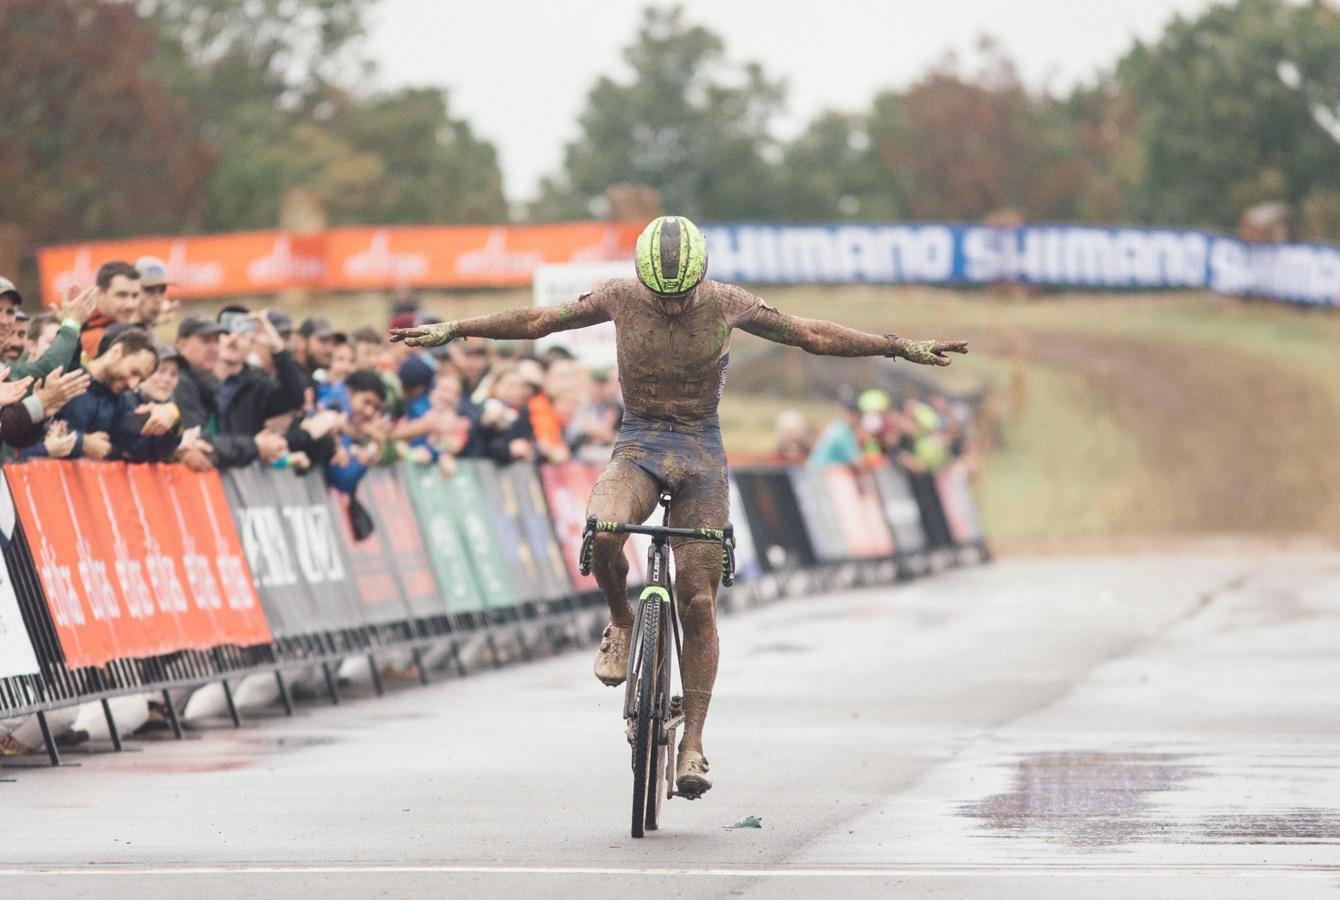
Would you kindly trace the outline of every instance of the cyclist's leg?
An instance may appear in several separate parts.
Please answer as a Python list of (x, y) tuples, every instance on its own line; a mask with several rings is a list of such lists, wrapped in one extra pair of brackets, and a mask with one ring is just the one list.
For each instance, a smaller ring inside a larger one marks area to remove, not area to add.
[[(682, 675), (684, 690), (685, 729), (680, 749), (702, 752), (702, 734), (716, 676), (719, 656), (716, 597), (721, 574), (722, 548), (719, 542), (677, 540), (672, 542), (676, 572), (675, 583), (676, 602), (684, 632)], [(698, 527), (721, 528), (728, 522), (729, 492), (724, 461), (713, 460), (681, 481), (671, 506), (670, 521), (673, 527)]]
[[(630, 460), (615, 457), (603, 472), (592, 491), (586, 515), (604, 521), (633, 522), (642, 523), (654, 510), (660, 495), (660, 488), (648, 473)], [(628, 603), (626, 580), (629, 565), (623, 549), (627, 534), (598, 533), (593, 541), (592, 568), (598, 584), (609, 605), (611, 624), (622, 627), (632, 627), (632, 614)]]

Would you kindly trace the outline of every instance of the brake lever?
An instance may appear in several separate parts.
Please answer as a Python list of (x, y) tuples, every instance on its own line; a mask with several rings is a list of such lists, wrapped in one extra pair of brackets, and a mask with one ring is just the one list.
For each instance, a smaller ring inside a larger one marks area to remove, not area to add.
[(596, 521), (595, 517), (589, 517), (586, 522), (579, 558), (579, 571), (582, 576), (589, 576), (592, 568), (593, 546), (594, 539), (596, 532)]

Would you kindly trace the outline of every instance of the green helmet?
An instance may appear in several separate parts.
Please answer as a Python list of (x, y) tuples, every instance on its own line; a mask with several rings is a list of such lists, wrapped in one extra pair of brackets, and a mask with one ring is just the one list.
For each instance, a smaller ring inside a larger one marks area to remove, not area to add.
[(662, 216), (648, 224), (636, 241), (635, 258), (638, 278), (651, 292), (664, 297), (682, 297), (692, 291), (706, 276), (708, 256), (706, 241), (700, 230), (688, 218), (677, 216)]

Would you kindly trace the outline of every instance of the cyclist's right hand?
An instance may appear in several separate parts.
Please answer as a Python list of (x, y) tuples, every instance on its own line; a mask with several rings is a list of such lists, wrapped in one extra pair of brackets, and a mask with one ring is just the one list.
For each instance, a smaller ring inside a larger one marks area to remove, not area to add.
[(392, 329), (389, 334), (390, 341), (395, 342), (403, 341), (408, 347), (430, 347), (443, 345), (461, 336), (459, 323), (455, 321), (448, 321), (439, 323)]

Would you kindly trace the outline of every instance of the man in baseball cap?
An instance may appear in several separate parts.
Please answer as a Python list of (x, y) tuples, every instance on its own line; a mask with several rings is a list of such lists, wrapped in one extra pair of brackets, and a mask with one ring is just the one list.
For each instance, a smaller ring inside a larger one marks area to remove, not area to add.
[(327, 316), (314, 316), (303, 320), (298, 331), (298, 351), (295, 356), (309, 375), (330, 365), (336, 340), (337, 331)]
[(175, 318), (178, 308), (178, 302), (167, 297), (169, 287), (174, 283), (171, 279), (166, 264), (160, 259), (150, 256), (143, 256), (135, 261), (134, 268), (140, 274), (141, 300), (139, 323), (148, 328), (168, 323)]

